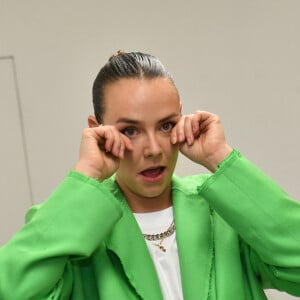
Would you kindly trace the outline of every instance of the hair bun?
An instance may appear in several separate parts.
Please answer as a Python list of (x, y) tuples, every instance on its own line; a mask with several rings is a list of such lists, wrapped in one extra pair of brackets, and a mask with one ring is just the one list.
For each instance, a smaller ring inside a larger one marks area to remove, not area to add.
[(109, 58), (109, 62), (110, 61), (116, 57), (121, 56), (125, 54), (126, 54), (126, 52), (122, 50), (119, 50)]

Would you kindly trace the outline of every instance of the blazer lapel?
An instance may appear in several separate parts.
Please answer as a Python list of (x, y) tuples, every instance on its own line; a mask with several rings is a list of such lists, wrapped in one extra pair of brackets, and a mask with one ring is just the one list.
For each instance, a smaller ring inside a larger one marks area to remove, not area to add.
[[(173, 177), (173, 200), (176, 230), (176, 236), (180, 262), (182, 286), (185, 300), (198, 299), (207, 299), (210, 291), (210, 284), (212, 272), (213, 258), (213, 231), (211, 219), (210, 209), (206, 201), (197, 193), (195, 181), (192, 186), (189, 181), (185, 182), (181, 179)], [(196, 180), (201, 180), (198, 176)], [(197, 182), (199, 186), (202, 182)]]
[(154, 299), (161, 300), (163, 299), (156, 271), (143, 236), (138, 225), (119, 188), (116, 186), (113, 192), (117, 199), (121, 200), (121, 204), (123, 207), (123, 216), (114, 227), (112, 233), (106, 241), (107, 248), (114, 252), (119, 258), (122, 264), (125, 274), (136, 291), (141, 297), (143, 299)]
[[(201, 185), (200, 177), (197, 177), (197, 184), (174, 177), (172, 183), (172, 191), (175, 221), (176, 225), (176, 236), (178, 248), (183, 292), (185, 300), (200, 299), (208, 299), (210, 288), (213, 264), (213, 232), (210, 209), (207, 203), (198, 193), (196, 189), (197, 185)], [(110, 188), (123, 207), (123, 216), (114, 227), (113, 231), (106, 242), (107, 247), (118, 256), (123, 266), (125, 272), (130, 282), (142, 299), (146, 300), (150, 299), (161, 300), (163, 299), (156, 271), (144, 239), (136, 221), (121, 192), (114, 182)]]

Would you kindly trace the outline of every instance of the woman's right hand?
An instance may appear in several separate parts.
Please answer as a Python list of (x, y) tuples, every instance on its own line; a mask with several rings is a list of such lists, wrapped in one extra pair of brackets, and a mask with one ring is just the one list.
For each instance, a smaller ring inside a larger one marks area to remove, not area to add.
[(87, 128), (83, 130), (80, 148), (80, 156), (79, 160), (73, 169), (85, 175), (96, 179), (102, 181), (115, 173), (119, 166), (120, 160), (124, 158), (125, 151), (132, 151), (133, 147), (130, 139), (120, 132), (113, 126), (105, 125), (106, 126), (101, 125), (97, 127)]

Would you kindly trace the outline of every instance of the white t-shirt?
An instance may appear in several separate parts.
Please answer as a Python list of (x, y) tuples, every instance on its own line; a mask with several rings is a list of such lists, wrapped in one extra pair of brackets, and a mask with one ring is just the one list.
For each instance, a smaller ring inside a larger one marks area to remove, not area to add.
[[(146, 240), (146, 242), (156, 269), (159, 279), (164, 298), (164, 300), (183, 300), (181, 281), (180, 270), (176, 237), (176, 230), (173, 234), (163, 240), (162, 245), (166, 250), (164, 253), (156, 244), (160, 242), (160, 240), (154, 241), (150, 241)], [(168, 208), (160, 211), (148, 213), (133, 213), (143, 234), (156, 234), (164, 232), (169, 228), (173, 220), (173, 211), (172, 206)]]

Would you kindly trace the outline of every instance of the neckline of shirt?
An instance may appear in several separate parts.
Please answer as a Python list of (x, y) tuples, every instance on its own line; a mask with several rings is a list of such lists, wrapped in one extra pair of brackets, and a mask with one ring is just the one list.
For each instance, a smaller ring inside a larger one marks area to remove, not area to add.
[(173, 220), (173, 208), (172, 206), (165, 209), (159, 211), (144, 213), (134, 213), (137, 222), (143, 233), (151, 234), (155, 234), (163, 232), (170, 226)]

